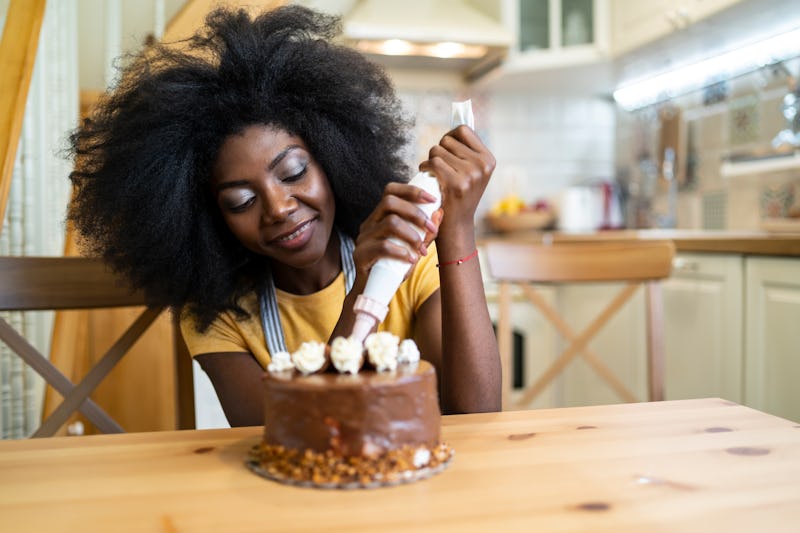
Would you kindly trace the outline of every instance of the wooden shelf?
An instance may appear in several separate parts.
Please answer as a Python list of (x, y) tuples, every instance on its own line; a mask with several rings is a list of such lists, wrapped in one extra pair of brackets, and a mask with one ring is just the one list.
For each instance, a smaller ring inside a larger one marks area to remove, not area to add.
[(749, 161), (731, 162), (726, 161), (721, 164), (721, 175), (726, 178), (750, 175), (772, 173), (796, 169), (800, 170), (800, 152), (795, 152), (794, 154), (781, 157), (775, 157)]

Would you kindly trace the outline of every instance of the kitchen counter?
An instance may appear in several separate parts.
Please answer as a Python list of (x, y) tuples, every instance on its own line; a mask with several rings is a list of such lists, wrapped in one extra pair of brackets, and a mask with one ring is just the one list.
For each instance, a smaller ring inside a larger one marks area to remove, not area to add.
[(578, 242), (592, 240), (664, 239), (672, 240), (678, 252), (734, 253), (733, 254), (800, 257), (800, 233), (773, 233), (762, 231), (717, 231), (650, 229), (646, 230), (615, 230), (586, 233), (573, 233), (537, 231), (524, 231), (508, 233), (485, 233), (478, 238), (479, 243), (497, 239), (530, 242)]

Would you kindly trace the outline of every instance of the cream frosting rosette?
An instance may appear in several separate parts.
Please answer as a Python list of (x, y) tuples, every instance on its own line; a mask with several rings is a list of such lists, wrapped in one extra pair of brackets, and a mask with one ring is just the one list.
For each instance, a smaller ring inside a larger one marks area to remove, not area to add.
[(316, 373), (324, 370), (328, 362), (326, 355), (326, 344), (315, 341), (306, 341), (301, 344), (298, 350), (292, 353), (291, 359), (298, 371), (305, 375)]
[(284, 351), (275, 353), (271, 356), (271, 360), (266, 369), (271, 373), (278, 373), (294, 369), (295, 367), (290, 354)]
[(379, 332), (368, 335), (364, 343), (368, 353), (370, 363), (375, 367), (378, 372), (392, 371), (396, 369), (397, 365), (397, 361), (399, 338), (390, 332)]
[(363, 351), (365, 347), (357, 340), (350, 337), (336, 337), (331, 344), (331, 361), (336, 369), (341, 373), (357, 374), (362, 366), (364, 361)]
[(405, 339), (400, 342), (397, 357), (399, 363), (404, 364), (417, 364), (420, 360), (420, 352), (417, 345), (413, 339)]

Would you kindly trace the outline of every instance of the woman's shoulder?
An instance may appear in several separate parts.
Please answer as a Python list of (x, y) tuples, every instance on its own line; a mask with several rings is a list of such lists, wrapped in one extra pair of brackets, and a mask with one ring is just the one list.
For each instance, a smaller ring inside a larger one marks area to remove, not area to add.
[(255, 293), (250, 293), (236, 300), (237, 306), (244, 311), (246, 316), (231, 309), (220, 312), (207, 328), (202, 332), (198, 331), (197, 325), (198, 323), (197, 318), (189, 312), (182, 312), (180, 318), (180, 324), (183, 334), (192, 336), (201, 335), (209, 330), (220, 329), (240, 329), (242, 324), (260, 320), (259, 300)]

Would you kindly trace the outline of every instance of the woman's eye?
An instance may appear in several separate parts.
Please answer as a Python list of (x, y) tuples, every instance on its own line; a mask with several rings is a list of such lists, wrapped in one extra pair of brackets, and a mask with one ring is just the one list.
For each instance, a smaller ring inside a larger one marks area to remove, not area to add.
[(224, 197), (222, 203), (224, 208), (230, 212), (237, 213), (244, 211), (255, 201), (255, 195), (251, 194), (237, 194)]
[(308, 168), (308, 164), (304, 164), (294, 167), (287, 172), (288, 175), (284, 177), (281, 181), (286, 182), (292, 182), (298, 180), (304, 176)]

